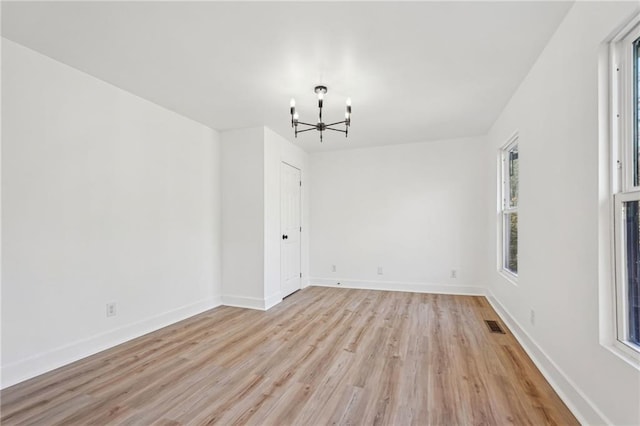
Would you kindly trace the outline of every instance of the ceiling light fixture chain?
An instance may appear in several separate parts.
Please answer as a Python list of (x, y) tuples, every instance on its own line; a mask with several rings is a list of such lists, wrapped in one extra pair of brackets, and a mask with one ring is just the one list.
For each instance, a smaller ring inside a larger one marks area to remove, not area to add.
[[(295, 100), (291, 99), (290, 105), (291, 123), (294, 129), (296, 139), (299, 132), (300, 133), (315, 130), (320, 131), (320, 142), (323, 142), (323, 131), (330, 130), (345, 133), (345, 137), (348, 137), (348, 132), (351, 122), (351, 101), (348, 97), (346, 101), (345, 120), (328, 124), (324, 123), (322, 114), (323, 110), (323, 104), (324, 96), (328, 90), (326, 86), (322, 85), (319, 85), (314, 88), (314, 92), (317, 94), (318, 100), (319, 115), (318, 122), (315, 124), (307, 123), (299, 121), (299, 115), (295, 108)], [(298, 125), (308, 126), (302, 130), (298, 130)], [(344, 123), (344, 129), (334, 128)]]

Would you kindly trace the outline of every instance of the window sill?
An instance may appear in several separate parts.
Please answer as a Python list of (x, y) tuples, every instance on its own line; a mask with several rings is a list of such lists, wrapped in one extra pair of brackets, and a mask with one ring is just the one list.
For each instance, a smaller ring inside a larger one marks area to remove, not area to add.
[(617, 341), (605, 343), (601, 343), (601, 345), (635, 369), (640, 371), (640, 352), (639, 352), (623, 343), (616, 340)]
[(499, 269), (498, 272), (502, 277), (512, 284), (516, 286), (518, 285), (518, 276), (507, 270), (503, 269)]

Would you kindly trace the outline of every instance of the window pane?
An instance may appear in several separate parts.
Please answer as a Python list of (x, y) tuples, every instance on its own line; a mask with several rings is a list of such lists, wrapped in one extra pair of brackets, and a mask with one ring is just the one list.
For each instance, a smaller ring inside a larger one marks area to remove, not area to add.
[(517, 255), (518, 251), (518, 212), (504, 213), (504, 256), (505, 256), (504, 263), (504, 268), (516, 274), (518, 271), (518, 259)]
[(629, 335), (627, 337), (630, 341), (640, 345), (640, 201), (625, 202), (625, 228), (626, 254), (627, 284), (626, 292), (628, 312), (628, 331)]
[(635, 123), (633, 126), (633, 159), (634, 163), (633, 168), (634, 172), (633, 175), (634, 186), (640, 186), (640, 171), (639, 150), (640, 118), (640, 38), (634, 42), (633, 47), (634, 64), (633, 71), (633, 111), (633, 123)]
[(517, 207), (518, 203), (518, 186), (519, 182), (518, 165), (518, 147), (517, 145), (508, 152), (509, 190), (509, 197), (508, 199), (509, 207)]

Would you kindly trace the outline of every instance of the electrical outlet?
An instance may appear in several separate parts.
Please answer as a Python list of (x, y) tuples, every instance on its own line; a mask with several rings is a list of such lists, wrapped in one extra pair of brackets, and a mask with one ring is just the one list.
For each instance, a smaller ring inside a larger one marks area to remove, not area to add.
[(535, 325), (535, 312), (532, 308), (530, 311), (530, 323), (533, 325)]
[(335, 264), (333, 265), (332, 266), (332, 272), (336, 272), (337, 269)]
[(106, 315), (107, 317), (111, 317), (116, 315), (116, 303), (114, 302), (110, 303), (107, 303), (106, 308)]
[(457, 277), (457, 271), (456, 269), (452, 269), (451, 272), (450, 276), (452, 279), (456, 279)]
[(382, 266), (378, 266), (377, 270), (377, 274), (379, 275), (383, 275), (383, 268)]

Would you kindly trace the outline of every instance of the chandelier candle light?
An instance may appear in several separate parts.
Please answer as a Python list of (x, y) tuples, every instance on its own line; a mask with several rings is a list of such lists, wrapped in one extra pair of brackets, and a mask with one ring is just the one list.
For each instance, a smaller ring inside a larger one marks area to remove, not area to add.
[[(291, 121), (292, 126), (295, 130), (295, 137), (297, 138), (298, 133), (316, 130), (320, 132), (320, 141), (323, 142), (323, 132), (326, 130), (330, 130), (345, 133), (346, 138), (348, 135), (348, 131), (351, 121), (351, 101), (348, 97), (346, 101), (345, 120), (328, 124), (323, 122), (322, 112), (324, 95), (327, 93), (327, 86), (319, 85), (314, 88), (314, 90), (318, 97), (319, 116), (317, 124), (312, 124), (299, 121), (299, 115), (295, 108), (295, 100), (291, 99), (290, 105)], [(298, 125), (309, 126), (302, 130), (298, 130)], [(345, 125), (344, 129), (335, 128), (334, 126), (342, 125), (341, 124)]]

